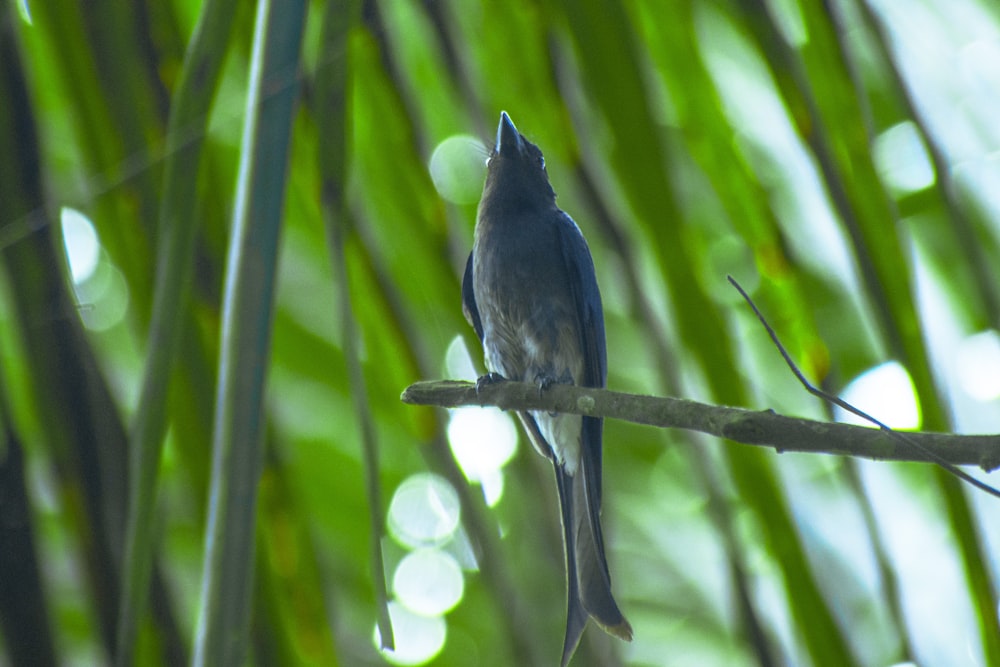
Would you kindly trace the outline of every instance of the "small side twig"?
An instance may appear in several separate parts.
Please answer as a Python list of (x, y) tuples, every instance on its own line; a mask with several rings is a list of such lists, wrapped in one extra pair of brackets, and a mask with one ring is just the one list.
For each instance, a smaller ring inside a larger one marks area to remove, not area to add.
[(1000, 490), (975, 478), (959, 468), (951, 461), (920, 444), (915, 438), (894, 430), (887, 425), (836, 396), (828, 393), (814, 386), (808, 381), (794, 362), (780, 341), (777, 335), (747, 293), (731, 275), (726, 277), (749, 305), (768, 334), (789, 368), (808, 392), (833, 404), (873, 424), (891, 438), (904, 444), (958, 478), (993, 496), (1000, 498)]

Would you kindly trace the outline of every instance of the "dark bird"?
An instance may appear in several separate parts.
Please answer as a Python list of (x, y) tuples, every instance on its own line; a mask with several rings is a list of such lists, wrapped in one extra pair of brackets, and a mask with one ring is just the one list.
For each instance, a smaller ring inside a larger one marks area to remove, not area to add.
[[(488, 373), (479, 382), (491, 382), (501, 378), (537, 383), (540, 391), (556, 382), (604, 388), (607, 374), (606, 349), (602, 305), (591, 254), (581, 231), (570, 216), (557, 207), (541, 151), (518, 131), (505, 111), (500, 117), (495, 146), (490, 154), (485, 185), (479, 208), (473, 247), (466, 266), (462, 288), (463, 312), (483, 344)], [(632, 629), (613, 599), (600, 522), (602, 462), (602, 419), (529, 410), (518, 415), (536, 450), (553, 462), (560, 504), (566, 561), (568, 613), (561, 665), (568, 665), (590, 616), (607, 632), (628, 641), (632, 639)]]

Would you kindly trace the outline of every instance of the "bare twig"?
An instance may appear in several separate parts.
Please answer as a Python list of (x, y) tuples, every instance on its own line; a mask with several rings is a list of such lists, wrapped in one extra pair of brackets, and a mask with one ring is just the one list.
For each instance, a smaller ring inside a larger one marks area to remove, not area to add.
[(927, 448), (911, 435), (905, 435), (892, 429), (885, 424), (836, 396), (818, 389), (808, 381), (793, 361), (773, 330), (749, 296), (732, 276), (727, 276), (728, 280), (750, 306), (770, 337), (790, 369), (802, 385), (808, 392), (829, 402), (875, 425), (884, 433), (894, 440), (902, 443), (914, 453), (918, 453), (960, 479), (996, 497), (1000, 497), (1000, 492), (994, 487), (979, 480), (955, 466), (963, 462), (952, 460), (944, 454)]

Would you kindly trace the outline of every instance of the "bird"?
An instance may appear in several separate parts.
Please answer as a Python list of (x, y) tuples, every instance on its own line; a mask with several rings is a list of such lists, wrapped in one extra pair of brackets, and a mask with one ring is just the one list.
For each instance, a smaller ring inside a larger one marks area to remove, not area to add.
[[(606, 345), (602, 303), (590, 249), (581, 231), (572, 218), (557, 206), (541, 150), (519, 132), (507, 113), (501, 112), (495, 144), (489, 154), (485, 183), (478, 209), (472, 250), (467, 261), (462, 284), (462, 310), (483, 345), (487, 373), (478, 379), (477, 386), (506, 379), (535, 383), (541, 392), (556, 383), (604, 388), (607, 374)], [(534, 448), (553, 463), (562, 520), (567, 587), (567, 616), (561, 665), (568, 666), (590, 617), (609, 634), (631, 642), (633, 631), (613, 598), (600, 521), (602, 489), (602, 418), (535, 411), (519, 411), (518, 416)]]

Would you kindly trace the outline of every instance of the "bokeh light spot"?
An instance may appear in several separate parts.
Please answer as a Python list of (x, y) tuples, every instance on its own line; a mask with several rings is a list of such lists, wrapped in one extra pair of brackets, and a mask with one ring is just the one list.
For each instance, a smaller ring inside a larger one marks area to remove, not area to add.
[(504, 474), (501, 470), (496, 470), (491, 474), (481, 477), (479, 481), (483, 493), (484, 499), (488, 506), (493, 507), (499, 502), (503, 495), (504, 487)]
[(460, 509), (457, 494), (446, 479), (431, 473), (418, 473), (407, 478), (397, 489), (390, 503), (388, 520), (389, 532), (402, 544), (411, 548), (439, 545), (451, 538), (459, 525)]
[(129, 301), (129, 291), (125, 277), (118, 268), (105, 259), (100, 262), (98, 269), (87, 281), (77, 287), (76, 294), (81, 312), (81, 318), (85, 326), (92, 331), (105, 331), (120, 323), (127, 313)]
[[(419, 665), (427, 663), (437, 656), (443, 648), (446, 638), (446, 624), (443, 618), (439, 616), (428, 617), (414, 613), (398, 602), (394, 601), (388, 604), (395, 645), (395, 650), (381, 650), (382, 654), (389, 662), (399, 665)], [(380, 634), (376, 625), (373, 639), (376, 647), (381, 648)]]
[(435, 616), (444, 614), (456, 606), (462, 597), (464, 589), (464, 579), (459, 565), (450, 554), (434, 549), (419, 549), (409, 554), (398, 564), (393, 577), (393, 589), (398, 600), (410, 610), (423, 616)]
[(440, 143), (434, 150), (430, 158), (428, 167), (434, 186), (443, 198), (455, 204), (473, 204), (478, 202), (483, 185), (485, 166), (486, 150), (481, 142), (468, 135), (453, 135)]
[(454, 379), (475, 380), (478, 376), (470, 353), (464, 339), (460, 336), (455, 336), (446, 351), (445, 358), (445, 369), (446, 377)]
[(28, 0), (19, 0), (17, 4), (18, 6), (18, 11), (21, 18), (27, 25), (32, 26), (33, 22), (31, 15), (30, 8)]
[[(843, 400), (881, 421), (889, 427), (899, 429), (914, 429), (919, 428), (921, 421), (920, 409), (912, 380), (906, 370), (899, 363), (892, 361), (872, 368), (855, 378), (845, 389), (841, 395)], [(874, 426), (869, 422), (838, 407), (835, 410), (835, 417), (838, 422), (870, 426)]]
[(966, 393), (980, 401), (989, 401), (1000, 397), (1000, 336), (994, 329), (972, 335), (963, 340), (958, 347), (956, 364), (959, 384)]
[(877, 166), (888, 184), (900, 192), (916, 192), (932, 186), (935, 181), (935, 175), (924, 143), (914, 123), (906, 121), (889, 128), (875, 139), (874, 152)]
[(508, 463), (516, 451), (517, 437), (516, 428), (510, 416), (497, 408), (462, 407), (452, 411), (448, 426), (448, 436), (453, 454), (469, 481), (479, 482), (489, 477)]
[(90, 221), (83, 213), (71, 208), (63, 207), (60, 212), (60, 219), (64, 243), (73, 282), (78, 285), (86, 280), (93, 274), (97, 267), (100, 255), (100, 247), (95, 229)]

